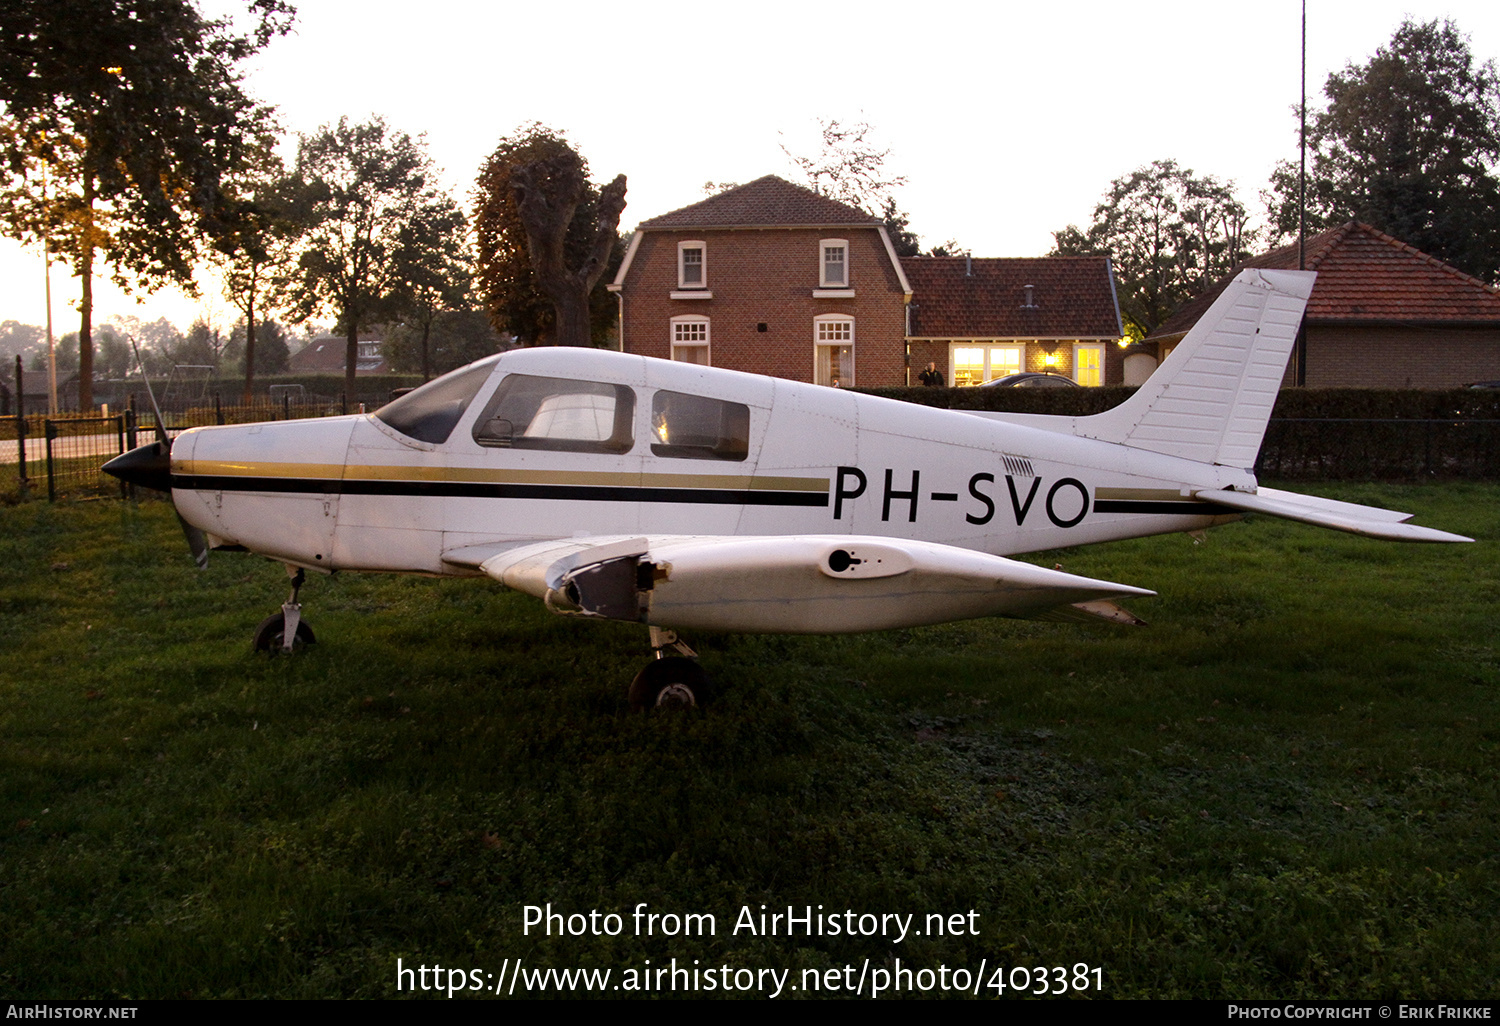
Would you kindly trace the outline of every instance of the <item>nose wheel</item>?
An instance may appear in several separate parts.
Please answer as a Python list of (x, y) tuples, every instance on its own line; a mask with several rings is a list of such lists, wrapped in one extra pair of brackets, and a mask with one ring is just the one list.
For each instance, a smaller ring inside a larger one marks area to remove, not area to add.
[(278, 653), (291, 653), (297, 648), (316, 643), (314, 632), (308, 624), (301, 619), (301, 606), (298, 600), (299, 589), (305, 581), (305, 571), (299, 567), (295, 568), (289, 565), (287, 569), (292, 585), (290, 596), (279, 612), (268, 617), (257, 627), (253, 640), (254, 651), (274, 655)]
[[(631, 683), (629, 694), (631, 708), (636, 711), (663, 711), (702, 708), (709, 697), (709, 681), (706, 673), (696, 659), (696, 653), (676, 636), (674, 631), (651, 627), (651, 642), (656, 658), (642, 669)], [(667, 655), (668, 649), (679, 654)]]

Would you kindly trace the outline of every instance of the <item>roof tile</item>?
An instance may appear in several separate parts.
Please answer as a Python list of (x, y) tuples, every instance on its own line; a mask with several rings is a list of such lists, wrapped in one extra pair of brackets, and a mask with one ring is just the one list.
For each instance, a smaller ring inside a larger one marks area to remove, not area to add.
[[(1305, 268), (1319, 272), (1305, 312), (1308, 321), (1428, 322), (1443, 321), (1500, 323), (1500, 291), (1368, 225), (1351, 221), (1306, 239)], [(1191, 328), (1232, 279), (1231, 275), (1197, 298), (1183, 305), (1152, 333), (1152, 339), (1179, 335)], [(1298, 246), (1294, 243), (1247, 260), (1244, 267), (1294, 270), (1298, 264)]]
[(825, 225), (869, 225), (882, 223), (879, 218), (856, 208), (831, 199), (772, 175), (768, 175), (746, 184), (730, 189), (699, 202), (641, 222), (639, 229), (820, 226)]
[[(914, 292), (911, 336), (923, 338), (1042, 338), (1119, 337), (1121, 332), (1108, 258), (1100, 256), (1024, 258), (977, 258), (957, 257), (907, 257), (900, 260)], [(1032, 286), (1033, 308), (1025, 307), (1027, 285)]]

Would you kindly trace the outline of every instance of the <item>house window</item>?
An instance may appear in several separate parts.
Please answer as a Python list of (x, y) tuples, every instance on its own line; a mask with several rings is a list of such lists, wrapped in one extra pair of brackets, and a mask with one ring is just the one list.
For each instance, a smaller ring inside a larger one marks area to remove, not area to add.
[(707, 287), (706, 272), (706, 247), (703, 241), (687, 241), (678, 243), (678, 268), (679, 274), (678, 285), (680, 289), (698, 289)]
[(847, 387), (855, 384), (854, 343), (854, 318), (842, 315), (826, 315), (815, 318), (815, 354), (814, 383), (836, 387)]
[(1073, 356), (1074, 364), (1073, 378), (1078, 385), (1096, 387), (1103, 385), (1103, 373), (1104, 347), (1099, 344), (1089, 344), (1075, 343)]
[(710, 320), (705, 316), (684, 316), (671, 319), (671, 358), (676, 361), (692, 363), (706, 366), (710, 364)]
[(848, 242), (842, 239), (825, 239), (820, 241), (820, 288), (847, 288), (849, 284), (848, 253)]
[(1007, 375), (1019, 372), (1022, 368), (1023, 347), (1019, 345), (1008, 345), (1000, 346), (981, 343), (952, 343), (950, 347), (950, 365), (952, 369), (952, 384), (956, 386), (978, 385)]

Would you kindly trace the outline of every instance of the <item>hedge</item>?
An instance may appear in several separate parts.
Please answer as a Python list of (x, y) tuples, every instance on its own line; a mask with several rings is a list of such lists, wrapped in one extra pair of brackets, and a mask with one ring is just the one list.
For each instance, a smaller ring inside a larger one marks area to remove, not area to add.
[[(1298, 389), (1280, 391), (1257, 463), (1257, 472), (1270, 477), (1310, 480), (1451, 478), (1500, 479), (1500, 389), (1414, 390), (1338, 389)], [(905, 388), (861, 389), (870, 394), (949, 409), (1083, 416), (1113, 408), (1134, 393), (1132, 386), (1101, 388)]]

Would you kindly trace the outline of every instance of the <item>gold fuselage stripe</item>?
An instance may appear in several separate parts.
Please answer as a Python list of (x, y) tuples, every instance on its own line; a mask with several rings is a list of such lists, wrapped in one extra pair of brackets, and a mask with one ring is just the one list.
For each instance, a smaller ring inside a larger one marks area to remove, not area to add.
[(1099, 487), (1095, 489), (1095, 500), (1176, 501), (1191, 501), (1191, 498), (1174, 489), (1126, 488)]
[(589, 471), (567, 471), (457, 467), (248, 462), (216, 460), (173, 460), (173, 474), (204, 477), (253, 477), (319, 480), (377, 480), (509, 484), (543, 484), (825, 492), (829, 491), (829, 478)]

